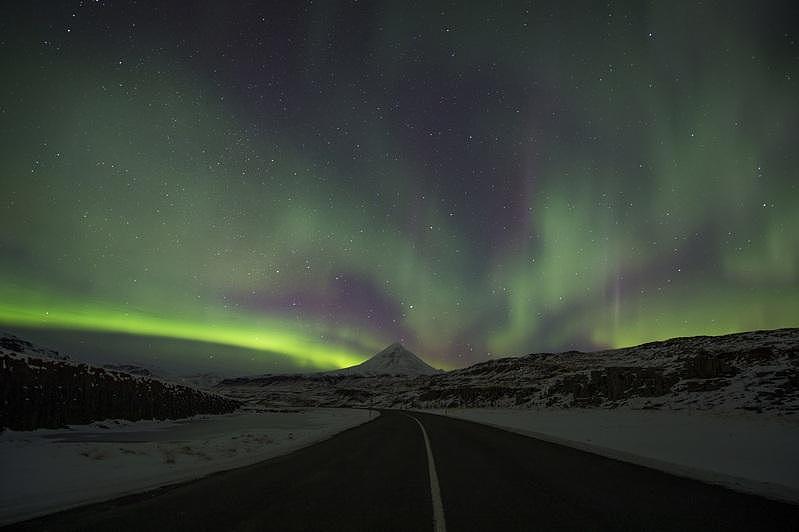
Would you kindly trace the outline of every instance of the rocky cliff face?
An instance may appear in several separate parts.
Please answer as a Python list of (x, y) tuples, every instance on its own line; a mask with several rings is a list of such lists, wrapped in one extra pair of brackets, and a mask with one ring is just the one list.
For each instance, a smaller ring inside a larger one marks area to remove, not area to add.
[(69, 424), (83, 424), (110, 418), (130, 420), (180, 418), (198, 414), (216, 414), (230, 412), (240, 406), (237, 401), (188, 387), (69, 361), (12, 352), (6, 346), (0, 354), (0, 429), (27, 430), (59, 427)]
[[(628, 348), (590, 353), (572, 352), (553, 354), (536, 354), (487, 362), (449, 373), (440, 379), (432, 379), (428, 391), (420, 399), (421, 406), (439, 407), (454, 406), (584, 407), (589, 406), (610, 408), (621, 407), (648, 408), (733, 410), (737, 409), (799, 414), (799, 328), (771, 331), (759, 331), (721, 336), (680, 338)], [(508, 390), (503, 396), (497, 396), (496, 388)]]

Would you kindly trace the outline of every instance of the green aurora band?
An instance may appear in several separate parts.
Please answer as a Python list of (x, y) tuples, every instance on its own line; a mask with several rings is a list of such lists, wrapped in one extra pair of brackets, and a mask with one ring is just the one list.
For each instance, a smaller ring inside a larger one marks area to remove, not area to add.
[[(298, 368), (328, 369), (355, 364), (391, 341), (401, 340), (440, 367), (451, 368), (493, 356), (578, 347), (617, 347), (672, 337), (799, 325), (799, 112), (795, 37), (786, 33), (767, 41), (757, 29), (774, 21), (723, 6), (608, 8), (608, 14), (554, 6), (552, 16), (538, 16), (520, 3), (497, 14), (484, 5), (446, 11), (434, 4), (410, 11), (389, 3), (375, 10), (358, 68), (346, 62), (350, 48), (328, 49), (325, 35), (348, 38), (322, 5), (296, 31), (296, 86), (320, 88), (294, 97), (286, 90), (283, 107), (258, 108), (266, 78), (247, 82), (229, 63), (214, 63), (224, 35), (236, 34), (207, 7), (192, 22), (204, 30), (188, 36), (186, 50), (143, 21), (130, 48), (91, 29), (100, 19), (123, 28), (120, 17), (95, 6), (53, 12), (50, 25), (22, 15), (1, 54), (5, 80), (0, 91), (0, 177), (4, 188), (0, 216), (0, 326), (107, 332), (224, 344), (288, 359)], [(187, 60), (187, 49), (196, 50), (201, 62)]]

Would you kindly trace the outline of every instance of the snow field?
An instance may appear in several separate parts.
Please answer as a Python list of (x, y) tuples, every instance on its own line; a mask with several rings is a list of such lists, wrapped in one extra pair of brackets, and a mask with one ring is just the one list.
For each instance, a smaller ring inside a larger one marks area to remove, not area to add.
[(313, 408), (282, 412), (238, 412), (224, 415), (198, 416), (178, 421), (143, 421), (135, 422), (112, 420), (62, 429), (48, 429), (33, 431), (5, 431), (0, 436), (0, 526), (18, 521), (80, 505), (109, 499), (207, 475), (214, 472), (248, 465), (296, 450), (332, 436), (339, 432), (365, 422), (378, 414), (366, 410)]

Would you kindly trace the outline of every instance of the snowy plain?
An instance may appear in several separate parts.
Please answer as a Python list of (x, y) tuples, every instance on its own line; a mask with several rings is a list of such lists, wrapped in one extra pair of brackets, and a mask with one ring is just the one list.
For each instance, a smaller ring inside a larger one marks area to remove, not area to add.
[(722, 485), (732, 489), (799, 504), (799, 421), (794, 417), (764, 416), (748, 412), (722, 414), (696, 411), (669, 411), (609, 409), (450, 409), (424, 411), (477, 422), (613, 458), (661, 470), (676, 475)]
[(34, 431), (4, 431), (0, 437), (0, 526), (79, 505), (105, 500), (207, 475), (214, 472), (248, 465), (296, 450), (332, 436), (341, 431), (366, 422), (379, 414), (367, 410), (311, 408), (284, 412), (244, 411), (223, 415), (203, 415), (175, 421), (130, 421), (111, 420), (61, 429), (42, 429)]

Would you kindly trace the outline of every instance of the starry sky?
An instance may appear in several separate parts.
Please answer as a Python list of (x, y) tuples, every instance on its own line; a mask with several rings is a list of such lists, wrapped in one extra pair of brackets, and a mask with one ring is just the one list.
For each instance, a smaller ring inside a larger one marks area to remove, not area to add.
[(399, 340), (434, 365), (448, 369), (499, 356), (554, 350), (618, 347), (669, 337), (799, 325), (799, 19), (795, 2), (444, 2), (424, 1), (148, 2), (66, 1), (5, 3), (0, 18), (0, 328), (67, 349), (194, 369), (254, 372), (328, 369), (357, 363), (389, 343)]

